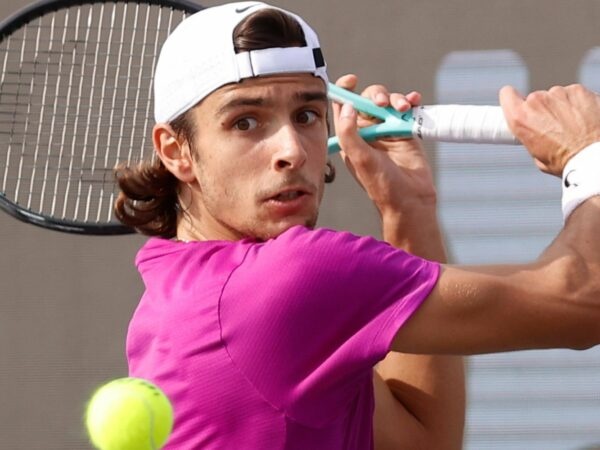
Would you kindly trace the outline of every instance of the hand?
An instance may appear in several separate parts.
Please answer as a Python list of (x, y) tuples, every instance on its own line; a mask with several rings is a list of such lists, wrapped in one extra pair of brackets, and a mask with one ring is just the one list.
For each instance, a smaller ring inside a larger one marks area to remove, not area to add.
[[(436, 196), (432, 173), (423, 148), (418, 142), (412, 139), (387, 138), (367, 143), (357, 133), (358, 128), (366, 127), (376, 123), (375, 119), (357, 114), (351, 105), (341, 105), (334, 102), (333, 107), (335, 129), (339, 139), (342, 158), (352, 174), (365, 190), (378, 209), (382, 217), (406, 214), (414, 208), (424, 205), (435, 206)], [(372, 85), (363, 91), (362, 95), (370, 99), (379, 106), (392, 106), (399, 111), (405, 111), (420, 103), (421, 95), (415, 91), (405, 95), (397, 93), (389, 93), (385, 87), (380, 85)], [(337, 80), (337, 85), (353, 91), (358, 83), (355, 75), (346, 75)]]
[(523, 98), (514, 88), (507, 86), (500, 91), (500, 100), (509, 126), (514, 134), (526, 147), (535, 160), (537, 166), (544, 172), (560, 176), (568, 160), (582, 149), (596, 141), (600, 141), (600, 97), (579, 84), (565, 87), (558, 86), (546, 91), (536, 91)]

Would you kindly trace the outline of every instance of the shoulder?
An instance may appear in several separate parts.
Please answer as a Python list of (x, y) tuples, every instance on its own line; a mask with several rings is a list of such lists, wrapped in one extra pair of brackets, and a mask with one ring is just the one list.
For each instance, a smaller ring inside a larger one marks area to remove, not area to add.
[(433, 276), (436, 270), (437, 264), (416, 257), (376, 239), (323, 228), (313, 230), (297, 226), (268, 241), (249, 246), (243, 262), (238, 266), (236, 277), (242, 276), (245, 280), (268, 280), (271, 287), (281, 282), (285, 285), (301, 285), (305, 289), (310, 286), (316, 288), (325, 284), (329, 286), (335, 280), (349, 286), (362, 282), (367, 286), (377, 283), (389, 284), (398, 282), (399, 274), (405, 280)]
[(283, 261), (288, 268), (310, 262), (310, 267), (330, 265), (340, 273), (358, 270), (365, 272), (372, 270), (381, 270), (383, 266), (395, 270), (402, 268), (411, 271), (417, 267), (428, 263), (427, 261), (398, 249), (385, 242), (381, 241), (369, 236), (358, 236), (348, 232), (322, 228), (314, 230), (298, 226), (286, 231), (276, 238), (256, 246), (249, 252), (250, 260), (255, 257), (265, 261), (272, 259), (278, 261)]
[(297, 257), (305, 255), (313, 259), (317, 256), (332, 258), (349, 255), (357, 252), (362, 254), (366, 253), (393, 250), (390, 245), (370, 237), (358, 236), (348, 232), (332, 230), (327, 228), (311, 229), (300, 226), (295, 226), (275, 238), (256, 246), (257, 253), (274, 253), (278, 255), (293, 255)]

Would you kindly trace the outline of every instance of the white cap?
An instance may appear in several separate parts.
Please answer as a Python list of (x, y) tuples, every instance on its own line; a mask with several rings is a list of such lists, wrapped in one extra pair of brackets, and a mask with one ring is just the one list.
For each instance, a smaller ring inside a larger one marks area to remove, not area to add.
[[(169, 122), (188, 110), (221, 86), (255, 76), (289, 73), (311, 73), (327, 82), (326, 65), (321, 52), (317, 34), (301, 17), (281, 9), (260, 2), (248, 1), (207, 8), (190, 16), (181, 22), (164, 43), (156, 66), (154, 80), (155, 122)], [(306, 43), (306, 47), (272, 48), (235, 54), (233, 35), (234, 29), (244, 18), (260, 9), (265, 8), (277, 9), (290, 15), (301, 25)]]

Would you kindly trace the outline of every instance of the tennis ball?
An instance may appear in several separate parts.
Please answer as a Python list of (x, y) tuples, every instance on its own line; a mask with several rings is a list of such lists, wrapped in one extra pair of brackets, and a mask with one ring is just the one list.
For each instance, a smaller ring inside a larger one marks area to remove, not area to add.
[(87, 407), (85, 418), (86, 427), (92, 443), (100, 450), (159, 450), (165, 443), (173, 427), (173, 410), (171, 404), (165, 395), (157, 386), (143, 379), (129, 377), (114, 380), (100, 387), (92, 396)]

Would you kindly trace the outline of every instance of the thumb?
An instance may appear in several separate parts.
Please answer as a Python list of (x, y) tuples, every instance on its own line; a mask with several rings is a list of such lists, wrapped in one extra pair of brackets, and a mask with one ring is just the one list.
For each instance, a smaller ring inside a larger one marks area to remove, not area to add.
[(339, 139), (341, 148), (345, 148), (347, 143), (353, 142), (354, 136), (358, 134), (357, 119), (357, 113), (351, 104), (345, 103), (340, 105), (336, 129), (336, 133)]
[(508, 124), (514, 134), (514, 128), (516, 117), (522, 106), (525, 102), (521, 94), (512, 86), (504, 86), (499, 93), (499, 100)]
[(370, 150), (369, 146), (358, 133), (357, 117), (357, 113), (352, 105), (348, 103), (344, 103), (339, 109), (336, 120), (336, 133), (339, 140), (340, 147), (347, 156), (354, 159), (362, 155)]

